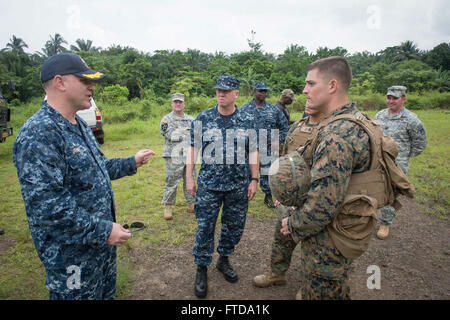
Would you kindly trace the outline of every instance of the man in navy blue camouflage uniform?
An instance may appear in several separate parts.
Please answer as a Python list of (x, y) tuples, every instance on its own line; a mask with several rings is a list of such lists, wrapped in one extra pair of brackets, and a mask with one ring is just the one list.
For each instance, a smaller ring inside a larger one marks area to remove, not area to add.
[[(197, 266), (195, 293), (197, 297), (205, 297), (207, 293), (207, 268), (212, 260), (211, 256), (214, 250), (214, 231), (219, 212), (222, 206), (222, 228), (217, 250), (220, 256), (216, 266), (228, 282), (236, 282), (238, 278), (237, 274), (230, 265), (229, 260), (244, 231), (248, 203), (254, 196), (257, 190), (258, 162), (257, 140), (254, 121), (252, 115), (243, 113), (236, 107), (235, 102), (239, 94), (239, 80), (232, 76), (223, 75), (218, 78), (216, 87), (217, 105), (200, 113), (192, 123), (191, 130), (191, 142), (187, 157), (186, 176), (186, 188), (195, 198), (194, 210), (198, 225), (193, 251), (194, 261)], [(202, 162), (197, 182), (198, 191), (193, 178), (193, 171), (195, 160), (200, 149), (202, 149)]]
[(126, 242), (132, 235), (116, 222), (114, 201), (111, 180), (136, 173), (137, 168), (148, 162), (153, 150), (141, 150), (132, 157), (117, 159), (106, 159), (90, 129), (84, 121), (76, 115), (77, 111), (89, 108), (95, 82), (101, 81), (106, 75), (90, 69), (78, 55), (70, 53), (54, 55), (44, 62), (41, 69), (41, 79), (48, 98), (42, 103), (42, 107), (22, 127), (15, 141), (13, 149), (13, 160), (17, 170), (30, 230), (38, 255), (46, 270), (46, 287), (50, 292), (50, 299), (114, 299), (116, 283), (116, 247)]
[[(260, 184), (261, 190), (265, 193), (265, 197), (264, 201), (269, 208), (275, 208), (268, 182), (268, 169), (278, 155), (279, 145), (284, 142), (286, 136), (288, 131), (288, 120), (279, 108), (265, 101), (268, 89), (266, 82), (257, 82), (254, 86), (254, 99), (241, 107), (240, 111), (253, 115), (257, 127), (259, 143), (260, 161)], [(275, 130), (278, 130), (278, 140), (277, 135)]]

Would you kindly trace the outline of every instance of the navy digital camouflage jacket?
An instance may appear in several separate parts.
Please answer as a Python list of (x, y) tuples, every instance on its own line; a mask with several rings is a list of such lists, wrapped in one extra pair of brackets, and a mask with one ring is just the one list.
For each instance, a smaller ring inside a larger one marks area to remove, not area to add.
[(252, 115), (243, 113), (238, 109), (230, 116), (222, 116), (215, 106), (200, 113), (192, 123), (191, 128), (191, 146), (197, 149), (202, 149), (202, 161), (197, 183), (199, 187), (204, 187), (209, 190), (224, 191), (231, 190), (245, 186), (248, 186), (250, 176), (249, 157), (249, 153), (257, 151), (256, 133), (254, 119)]
[[(13, 147), (13, 160), (16, 166), (31, 233), (38, 255), (47, 270), (65, 269), (69, 266), (90, 259), (107, 246), (106, 242), (110, 234), (115, 216), (114, 198), (110, 180), (137, 173), (134, 157), (119, 159), (106, 159), (91, 131), (83, 120), (77, 116), (78, 125), (73, 125), (44, 101), (41, 109), (28, 120), (20, 130)], [(47, 279), (47, 287), (51, 280)]]
[(288, 130), (288, 121), (284, 114), (278, 107), (274, 106), (266, 101), (263, 107), (258, 108), (255, 104), (253, 99), (247, 103), (240, 108), (240, 111), (252, 114), (254, 117), (257, 130), (263, 129), (267, 129), (267, 142), (269, 146), (271, 143), (271, 129), (279, 129), (279, 137), (278, 137), (280, 145), (285, 140)]

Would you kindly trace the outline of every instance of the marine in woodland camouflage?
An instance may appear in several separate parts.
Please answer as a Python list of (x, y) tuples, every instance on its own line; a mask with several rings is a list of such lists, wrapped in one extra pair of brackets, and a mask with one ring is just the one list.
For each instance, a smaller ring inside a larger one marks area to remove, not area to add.
[[(100, 148), (91, 130), (81, 118), (76, 117), (79, 126), (72, 124), (44, 101), (41, 109), (24, 124), (15, 141), (13, 149), (13, 160), (16, 167), (27, 214), (30, 231), (39, 257), (45, 267), (47, 273), (46, 286), (52, 293), (66, 296), (70, 293), (75, 298), (88, 298), (109, 299), (114, 298), (115, 291), (116, 255), (116, 248), (106, 243), (111, 231), (115, 215), (114, 198), (111, 181), (137, 172), (134, 156), (120, 159), (107, 159)], [(80, 271), (80, 286), (74, 292), (68, 284), (74, 268)]]
[[(292, 210), (288, 222), (288, 227), (293, 239), (302, 243), (302, 268), (304, 275), (303, 281), (311, 280), (312, 284), (332, 282), (337, 288), (327, 284), (323, 286), (322, 298), (327, 298), (327, 295), (337, 298), (333, 292), (341, 292), (343, 298), (348, 297), (348, 271), (352, 260), (344, 257), (335, 247), (327, 230), (327, 226), (331, 223), (343, 204), (343, 203), (351, 173), (366, 172), (370, 167), (370, 149), (369, 138), (364, 129), (349, 120), (338, 120), (331, 123), (318, 133), (318, 143), (314, 153), (311, 170), (311, 188), (307, 195), (306, 201), (302, 207)], [(348, 104), (336, 110), (324, 119), (342, 114), (351, 113), (355, 114), (359, 112), (353, 104)], [(314, 288), (318, 286), (302, 286), (302, 293), (304, 297), (313, 296)]]

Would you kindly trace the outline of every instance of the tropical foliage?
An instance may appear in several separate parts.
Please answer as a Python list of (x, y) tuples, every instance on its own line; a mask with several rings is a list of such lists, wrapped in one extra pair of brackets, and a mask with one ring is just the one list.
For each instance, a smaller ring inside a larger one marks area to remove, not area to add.
[[(215, 93), (212, 89), (217, 76), (224, 73), (232, 74), (241, 79), (242, 95), (250, 96), (254, 81), (267, 81), (271, 90), (268, 94), (277, 95), (285, 88), (290, 88), (297, 93), (302, 93), (308, 64), (317, 59), (337, 55), (345, 57), (351, 65), (354, 76), (350, 93), (356, 95), (362, 95), (374, 93), (385, 93), (388, 86), (398, 84), (407, 86), (409, 92), (422, 93), (426, 91), (448, 92), (450, 85), (450, 43), (442, 43), (428, 51), (420, 50), (414, 42), (408, 40), (397, 46), (389, 47), (375, 53), (364, 51), (351, 54), (343, 47), (330, 48), (321, 46), (314, 52), (309, 52), (305, 47), (298, 44), (290, 44), (282, 54), (277, 55), (263, 51), (263, 44), (255, 40), (255, 32), (252, 32), (252, 38), (247, 40), (250, 50), (228, 55), (222, 52), (205, 53), (195, 49), (188, 49), (184, 52), (177, 50), (157, 50), (152, 53), (141, 52), (133, 48), (114, 45), (104, 49), (94, 46), (92, 40), (78, 39), (71, 45), (58, 33), (51, 35), (40, 52), (26, 53), (27, 43), (15, 34), (0, 52), (0, 86), (4, 95), (11, 102), (18, 104), (43, 95), (43, 91), (39, 79), (40, 66), (45, 59), (55, 54), (63, 52), (77, 52), (91, 68), (104, 72), (107, 76), (106, 80), (98, 86), (97, 94), (102, 94), (106, 87), (117, 85), (128, 88), (128, 100), (138, 99), (165, 100), (170, 93), (179, 91), (190, 97), (210, 97)], [(105, 92), (104, 98), (109, 100), (112, 94)]]

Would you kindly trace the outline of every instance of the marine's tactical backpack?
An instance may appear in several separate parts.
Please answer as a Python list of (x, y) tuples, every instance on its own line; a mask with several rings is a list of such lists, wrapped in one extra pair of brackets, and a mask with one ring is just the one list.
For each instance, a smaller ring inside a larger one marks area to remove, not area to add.
[[(344, 114), (328, 119), (324, 119), (320, 124), (318, 132), (325, 130), (330, 123), (340, 120), (349, 120), (359, 125), (369, 135), (371, 152), (371, 165), (368, 171), (360, 173), (353, 173), (350, 178), (346, 195), (342, 206), (332, 223), (328, 227), (328, 231), (334, 243), (340, 252), (347, 258), (355, 258), (359, 256), (367, 249), (378, 218), (376, 209), (389, 205), (397, 209), (402, 208), (398, 198), (399, 194), (414, 198), (415, 189), (401, 169), (394, 163), (398, 153), (398, 148), (394, 139), (383, 135), (381, 128), (371, 118), (359, 112), (358, 114)], [(318, 143), (318, 134), (303, 147), (299, 149), (306, 163), (311, 167), (314, 153)]]

